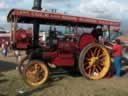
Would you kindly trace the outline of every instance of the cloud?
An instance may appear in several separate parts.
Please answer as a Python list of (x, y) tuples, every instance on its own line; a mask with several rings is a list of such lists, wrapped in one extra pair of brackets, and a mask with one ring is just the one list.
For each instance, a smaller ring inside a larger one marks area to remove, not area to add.
[(4, 2), (0, 1), (0, 12), (2, 12), (7, 10), (9, 6)]
[(28, 9), (29, 5), (32, 6), (30, 2), (31, 1), (33, 0), (0, 0), (0, 23), (3, 23), (1, 24), (6, 23), (7, 23), (6, 18), (9, 11), (13, 8), (24, 8)]
[[(71, 5), (73, 5), (74, 0), (42, 0), (42, 5), (46, 5), (44, 6), (51, 5), (48, 7), (56, 7), (58, 9), (63, 9), (61, 8), (65, 7), (70, 4)], [(76, 0), (75, 1), (76, 3)]]
[(64, 1), (60, 0), (47, 0), (44, 2), (49, 2), (47, 3), (51, 2), (49, 3), (54, 2), (54, 3), (57, 2), (57, 3), (68, 2), (72, 0), (62, 0)]
[(23, 1), (24, 0), (0, 0), (0, 2), (4, 2), (9, 5), (10, 4), (14, 4), (12, 5), (19, 3)]
[[(42, 7), (43, 7), (49, 10), (52, 9), (57, 9), (57, 12), (64, 13), (65, 11), (65, 13), (74, 15), (76, 12), (77, 8), (76, 8), (79, 4), (79, 0), (44, 0), (46, 1), (42, 2)], [(77, 16), (79, 14), (78, 12)]]
[(0, 2), (0, 8), (4, 8), (8, 7), (6, 3), (5, 5), (5, 2)]
[[(60, 10), (66, 11), (67, 14), (74, 15), (84, 16), (97, 18), (103, 18), (112, 20), (116, 20), (121, 22), (121, 27), (122, 29), (126, 29), (126, 26), (128, 26), (128, 24), (125, 22), (128, 21), (128, 8), (126, 3), (128, 3), (128, 1), (124, 0), (123, 1), (117, 0), (79, 0), (81, 1), (77, 0), (62, 0), (64, 1), (60, 0), (48, 0), (43, 2), (45, 3), (41, 6), (48, 8), (54, 8)], [(78, 3), (75, 3), (76, 2)]]
[[(22, 4), (23, 1), (25, 1), (25, 0), (0, 0), (0, 11), (4, 10), (5, 11), (5, 10), (8, 10), (12, 8), (17, 7), (18, 8), (20, 4)], [(28, 1), (28, 0), (27, 0)], [(30, 0), (29, 1), (30, 1)], [(22, 5), (23, 6), (23, 5)]]
[(87, 14), (87, 16), (96, 17), (103, 17), (108, 18), (119, 19), (123, 19), (124, 14), (128, 16), (128, 14), (126, 13), (128, 10), (127, 5), (124, 4), (126, 3), (121, 3), (116, 0), (81, 0), (80, 3), (80, 5), (78, 5), (78, 9), (81, 14), (86, 16)]
[(1, 24), (5, 24), (6, 22), (6, 17), (7, 16), (4, 15), (0, 16), (0, 22)]
[[(119, 2), (118, 0), (80, 0), (80, 4), (76, 6), (77, 10), (76, 13), (78, 13), (78, 15), (97, 18), (102, 18), (114, 20), (117, 20), (121, 22), (121, 27), (123, 30), (125, 25), (125, 30), (127, 25), (128, 27), (128, 24), (125, 22), (128, 21), (128, 8), (126, 3), (127, 2), (128, 4), (127, 0), (126, 2), (124, 0), (124, 2), (122, 1)], [(75, 9), (74, 9), (71, 11), (75, 13)]]
[[(122, 21), (121, 22), (123, 26), (125, 25), (126, 27), (128, 24), (124, 23), (127, 21), (128, 21), (128, 9), (127, 5), (128, 1), (124, 0), (120, 1), (121, 0), (42, 0), (42, 7), (46, 8), (47, 9), (57, 9), (58, 12), (66, 12), (67, 14), (74, 15), (91, 17), (100, 18), (104, 18), (109, 19)], [(6, 21), (6, 17), (10, 9), (15, 8), (31, 9), (33, 5), (33, 0), (0, 0), (0, 12), (1, 16), (0, 17), (2, 20), (0, 20), (0, 23), (3, 22), (5, 23)]]

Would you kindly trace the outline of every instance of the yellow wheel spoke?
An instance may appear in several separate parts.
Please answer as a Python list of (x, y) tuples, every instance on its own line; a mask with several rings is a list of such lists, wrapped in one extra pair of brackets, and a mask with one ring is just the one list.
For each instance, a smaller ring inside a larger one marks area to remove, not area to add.
[(91, 51), (93, 50), (90, 51), (92, 58), (94, 55), (95, 54)]
[(94, 52), (94, 56), (96, 56), (97, 52), (97, 48), (95, 48)]
[(86, 70), (90, 68), (92, 66), (88, 66), (84, 68), (86, 69)]
[(97, 64), (97, 68), (101, 71), (102, 69), (99, 64), (98, 66)]
[(85, 65), (84, 66), (88, 64), (87, 62), (83, 64)]
[(99, 73), (98, 69), (97, 68), (95, 69), (97, 73)]
[(99, 49), (98, 48), (97, 55), (98, 57), (99, 55), (101, 50)]
[(104, 57), (107, 55), (101, 54), (99, 57), (99, 58)]
[(86, 60), (89, 61), (92, 59), (86, 57)]
[(95, 67), (93, 65), (92, 72), (93, 74), (95, 71)]
[(35, 79), (35, 76), (33, 72), (30, 72), (28, 69), (28, 72), (26, 74), (28, 79), (32, 81)]
[(91, 73), (91, 68), (89, 68), (89, 76)]
[(38, 64), (35, 64), (34, 66), (35, 70), (38, 70)]

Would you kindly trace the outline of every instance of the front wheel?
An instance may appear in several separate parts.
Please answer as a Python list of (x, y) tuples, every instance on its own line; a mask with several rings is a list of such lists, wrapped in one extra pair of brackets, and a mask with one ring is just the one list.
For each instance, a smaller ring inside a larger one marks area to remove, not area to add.
[(23, 76), (26, 83), (31, 86), (33, 87), (37, 87), (45, 83), (48, 78), (48, 74), (49, 74), (48, 68), (46, 64), (44, 62), (36, 60), (31, 61), (30, 63), (25, 66), (24, 72), (24, 76)]
[(110, 58), (109, 53), (106, 48), (102, 45), (95, 43), (91, 43), (93, 44), (90, 44), (86, 46), (85, 47), (80, 54), (79, 61), (79, 67), (80, 71), (83, 76), (89, 78), (87, 79), (97, 80), (102, 78), (106, 75), (109, 70), (110, 66)]

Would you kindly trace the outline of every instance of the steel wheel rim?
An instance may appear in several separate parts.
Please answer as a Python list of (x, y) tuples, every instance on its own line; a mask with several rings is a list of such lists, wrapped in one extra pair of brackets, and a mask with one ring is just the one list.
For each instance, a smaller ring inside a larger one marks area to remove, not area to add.
[(48, 75), (48, 70), (45, 64), (41, 64), (37, 62), (38, 63), (34, 62), (36, 63), (31, 64), (26, 68), (25, 73), (25, 79), (27, 83), (31, 86), (35, 86), (35, 87), (40, 85), (44, 83), (45, 83), (46, 79), (47, 81)]
[(82, 61), (83, 63), (82, 67), (86, 77), (88, 77), (90, 79), (96, 80), (100, 79), (104, 77), (108, 71), (110, 66), (110, 59), (109, 54), (106, 48), (100, 45), (96, 44), (94, 45), (90, 46), (92, 47), (86, 48), (88, 49), (84, 52)]
[(18, 70), (21, 75), (23, 74), (25, 66), (29, 63), (29, 59), (28, 56), (24, 56), (26, 57), (22, 58), (22, 60), (21, 60), (19, 65), (18, 66)]

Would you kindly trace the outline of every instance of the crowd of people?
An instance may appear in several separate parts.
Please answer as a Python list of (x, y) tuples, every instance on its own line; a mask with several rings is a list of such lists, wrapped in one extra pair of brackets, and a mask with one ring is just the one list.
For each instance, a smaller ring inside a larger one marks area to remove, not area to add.
[[(1, 48), (0, 52), (3, 57), (7, 57), (8, 55), (9, 50), (11, 50), (10, 42), (7, 41), (3, 39), (1, 44)], [(19, 62), (21, 59), (21, 55), (19, 50), (13, 50), (14, 54), (14, 55), (16, 58), (16, 62)]]
[(3, 38), (1, 46), (1, 54), (5, 57), (6, 57), (8, 53), (9, 43), (7, 40), (6, 42)]

